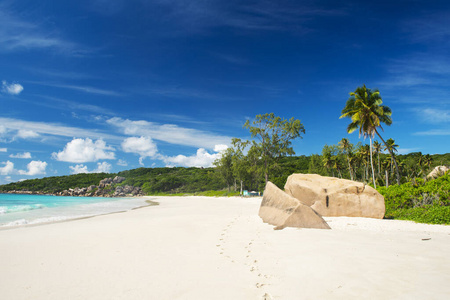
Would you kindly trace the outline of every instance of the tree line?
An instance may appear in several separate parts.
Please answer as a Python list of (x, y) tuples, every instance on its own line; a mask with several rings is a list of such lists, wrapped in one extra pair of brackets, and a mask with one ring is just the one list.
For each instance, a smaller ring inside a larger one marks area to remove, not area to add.
[[(382, 125), (390, 126), (393, 122), (391, 109), (383, 104), (379, 89), (372, 90), (363, 85), (351, 93), (342, 110), (340, 118), (349, 118), (351, 121), (347, 127), (348, 134), (358, 131), (360, 137), (369, 138), (369, 144), (360, 143), (353, 145), (347, 138), (343, 138), (337, 145), (324, 145), (321, 155), (315, 154), (310, 156), (308, 172), (313, 173), (343, 178), (369, 183), (375, 187), (382, 185), (387, 186), (413, 180), (417, 177), (423, 177), (433, 167), (433, 158), (429, 154), (423, 155), (419, 152), (414, 153), (403, 160), (398, 160), (398, 146), (393, 138), (385, 140), (380, 133), (383, 129)], [(269, 179), (280, 186), (280, 178), (284, 178), (283, 171), (279, 163), (282, 158), (296, 154), (291, 146), (293, 140), (305, 134), (305, 129), (301, 121), (293, 118), (286, 120), (272, 114), (256, 115), (253, 122), (247, 121), (243, 127), (250, 130), (252, 140), (232, 139), (231, 145), (215, 163), (216, 170), (229, 189), (238, 189), (262, 190)], [(381, 141), (374, 140), (375, 136)]]

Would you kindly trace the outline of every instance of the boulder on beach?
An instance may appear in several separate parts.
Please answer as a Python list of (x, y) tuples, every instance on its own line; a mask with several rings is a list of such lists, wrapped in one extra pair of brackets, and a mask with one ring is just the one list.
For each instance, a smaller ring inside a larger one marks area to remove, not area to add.
[(303, 204), (298, 200), (281, 190), (271, 182), (267, 182), (259, 212), (259, 215), (263, 221), (272, 225), (277, 226), (275, 229), (281, 229), (285, 227), (313, 228), (326, 229), (330, 229), (330, 228), (320, 215), (308, 206)]
[(359, 182), (331, 177), (326, 177), (315, 174), (294, 174), (289, 176), (285, 185), (285, 189), (286, 193), (297, 199), (302, 203), (310, 207), (323, 216), (368, 217), (382, 219), (385, 213), (385, 206), (384, 197), (372, 187)]

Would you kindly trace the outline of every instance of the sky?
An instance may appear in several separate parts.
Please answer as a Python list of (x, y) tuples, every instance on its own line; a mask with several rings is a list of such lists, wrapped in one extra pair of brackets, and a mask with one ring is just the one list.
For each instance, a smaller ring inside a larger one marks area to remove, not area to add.
[(344, 136), (354, 143), (370, 143), (355, 132), (347, 135), (346, 129), (350, 119), (338, 119), (351, 91), (364, 84), (371, 89), (379, 89), (384, 104), (392, 109), (393, 125), (383, 127), (382, 137), (395, 139), (400, 153), (420, 152), (431, 154), (450, 152), (450, 1), (417, 0), (401, 1), (326, 1), (280, 0), (276, 1), (164, 0), (116, 0), (38, 1), (0, 0), (0, 184), (27, 179), (92, 172), (116, 172), (141, 167), (210, 166), (234, 137), (249, 139), (251, 134), (241, 126), (259, 114), (272, 113), (285, 119), (300, 119), (307, 132), (292, 143), (297, 156), (320, 153), (324, 145), (337, 144)]

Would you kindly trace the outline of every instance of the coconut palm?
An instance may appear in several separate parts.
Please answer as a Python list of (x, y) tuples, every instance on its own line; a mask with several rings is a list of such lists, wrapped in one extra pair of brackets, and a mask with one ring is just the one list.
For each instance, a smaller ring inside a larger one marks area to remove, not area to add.
[(378, 168), (377, 176), (379, 177), (380, 175), (380, 153), (382, 149), (382, 144), (376, 140), (376, 141), (373, 142), (373, 149), (376, 154), (377, 154)]
[[(347, 132), (351, 133), (359, 128), (359, 136), (370, 137), (370, 149), (372, 149), (372, 139), (376, 133), (386, 146), (386, 143), (379, 133), (377, 128), (381, 128), (383, 130), (381, 123), (388, 125), (392, 125), (391, 110), (389, 107), (382, 105), (382, 100), (378, 90), (372, 90), (363, 85), (362, 87), (358, 87), (355, 91), (350, 93), (350, 97), (347, 101), (340, 118), (346, 117), (351, 118), (352, 122), (347, 126)], [(397, 178), (397, 183), (400, 184), (400, 177), (397, 164), (392, 152), (390, 152), (396, 166)], [(375, 178), (373, 168), (372, 153), (371, 155), (372, 177), (374, 185), (375, 187)]]
[(350, 142), (347, 138), (343, 138), (339, 143), (339, 146), (346, 155), (347, 157), (348, 166), (351, 179), (351, 180), (355, 180), (353, 178), (353, 174), (352, 169), (350, 163), (350, 157), (352, 150), (353, 145)]
[(369, 145), (365, 144), (367, 145), (360, 145), (358, 146), (356, 154), (358, 158), (360, 166), (361, 165), (363, 165), (362, 176), (361, 176), (363, 181), (365, 181), (368, 176), (367, 173), (367, 165), (368, 163), (367, 158), (369, 155), (369, 150), (370, 152)]
[[(394, 163), (395, 157), (393, 153), (398, 153), (397, 147), (399, 146), (396, 143), (395, 145), (395, 140), (391, 138), (390, 138), (386, 141), (385, 145), (384, 150), (386, 150), (390, 153), (392, 153), (391, 158), (391, 162)], [(393, 164), (391, 164), (391, 171), (392, 173)], [(395, 165), (398, 171), (398, 166), (396, 163)]]

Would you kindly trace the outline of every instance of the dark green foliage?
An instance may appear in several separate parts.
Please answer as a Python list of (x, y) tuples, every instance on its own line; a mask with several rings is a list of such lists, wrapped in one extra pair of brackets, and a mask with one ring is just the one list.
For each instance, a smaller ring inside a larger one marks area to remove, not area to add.
[(98, 185), (100, 180), (110, 177), (114, 177), (116, 174), (98, 173), (92, 173), (90, 174), (79, 174), (66, 176), (50, 177), (45, 178), (41, 179), (32, 179), (19, 182), (12, 183), (0, 186), (0, 191), (10, 191), (14, 190), (18, 191), (22, 190), (27, 191), (41, 191), (47, 193), (56, 193), (70, 188), (81, 187), (87, 187), (91, 185)]
[(122, 184), (136, 186), (142, 188), (145, 194), (170, 193), (193, 193), (211, 190), (223, 190), (226, 186), (223, 182), (218, 179), (213, 168), (186, 168), (179, 167), (175, 168), (141, 168), (118, 173), (118, 175), (127, 178)]

